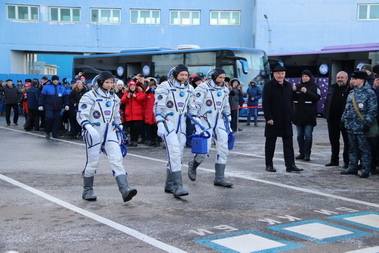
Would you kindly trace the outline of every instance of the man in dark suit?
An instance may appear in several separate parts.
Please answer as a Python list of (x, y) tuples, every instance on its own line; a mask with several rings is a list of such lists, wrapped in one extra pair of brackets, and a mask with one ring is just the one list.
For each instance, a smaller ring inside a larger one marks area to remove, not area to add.
[(273, 159), (277, 137), (282, 137), (284, 155), (286, 170), (288, 172), (298, 172), (304, 170), (299, 168), (295, 164), (293, 142), (292, 120), (293, 114), (293, 96), (292, 85), (288, 82), (284, 80), (286, 67), (278, 66), (273, 69), (273, 79), (265, 84), (263, 91), (263, 100), (262, 102), (265, 120), (266, 120), (265, 133), (266, 140), (265, 145), (265, 153), (266, 171), (272, 172), (276, 172), (276, 170), (273, 166)]
[(342, 134), (344, 146), (343, 153), (343, 168), (347, 169), (349, 162), (349, 157), (348, 153), (349, 149), (349, 144), (348, 135), (346, 129), (340, 127), (341, 123), (341, 119), (343, 112), (345, 108), (346, 102), (347, 97), (351, 89), (352, 89), (348, 83), (349, 78), (347, 72), (343, 71), (339, 71), (336, 76), (336, 83), (329, 86), (324, 108), (325, 108), (325, 117), (327, 121), (328, 127), (329, 140), (331, 145), (331, 158), (329, 163), (325, 164), (325, 166), (339, 166), (340, 141), (340, 137)]

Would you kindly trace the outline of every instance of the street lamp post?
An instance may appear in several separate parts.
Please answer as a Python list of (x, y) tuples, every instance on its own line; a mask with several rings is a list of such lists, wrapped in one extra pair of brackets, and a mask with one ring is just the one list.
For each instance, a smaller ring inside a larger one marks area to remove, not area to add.
[(264, 15), (264, 19), (265, 17), (268, 27), (268, 51), (270, 50), (271, 42), (272, 44), (271, 37), (271, 32), (272, 32), (268, 19), (268, 17), (265, 13)]

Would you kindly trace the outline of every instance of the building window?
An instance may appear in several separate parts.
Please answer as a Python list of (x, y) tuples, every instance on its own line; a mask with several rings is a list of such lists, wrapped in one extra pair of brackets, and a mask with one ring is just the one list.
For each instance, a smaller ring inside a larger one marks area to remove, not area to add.
[(359, 4), (358, 7), (358, 20), (378, 20), (379, 18), (379, 4)]
[(7, 15), (8, 19), (16, 20), (29, 21), (38, 21), (39, 19), (39, 7), (35, 6), (17, 5), (7, 5)]
[(181, 11), (173, 10), (171, 11), (170, 12), (170, 24), (173, 25), (200, 25), (200, 11)]
[(91, 9), (91, 22), (101, 23), (110, 24), (120, 24), (121, 22), (121, 14), (120, 9)]
[(54, 7), (50, 7), (50, 19), (51, 21), (60, 22), (80, 22), (80, 8), (72, 8)]
[(211, 11), (210, 14), (210, 25), (240, 25), (240, 11)]
[(160, 24), (160, 11), (158, 10), (131, 10), (130, 20), (131, 24)]

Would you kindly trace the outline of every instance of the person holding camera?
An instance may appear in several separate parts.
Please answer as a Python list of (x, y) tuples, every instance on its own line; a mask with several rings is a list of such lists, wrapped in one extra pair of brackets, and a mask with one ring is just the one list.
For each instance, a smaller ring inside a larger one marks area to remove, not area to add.
[(135, 81), (131, 81), (128, 83), (128, 87), (121, 99), (121, 103), (125, 104), (125, 120), (130, 130), (130, 141), (129, 146), (136, 147), (138, 146), (138, 138), (142, 128), (143, 128), (144, 112), (144, 103), (146, 95), (141, 87), (137, 87)]
[(297, 138), (299, 149), (299, 155), (294, 158), (298, 159), (302, 159), (305, 161), (310, 161), (310, 157), (312, 144), (313, 140), (313, 130), (317, 123), (316, 119), (317, 113), (317, 103), (321, 97), (321, 92), (318, 86), (315, 82), (314, 76), (312, 74), (309, 70), (304, 70), (302, 73), (301, 80), (299, 84), (293, 86), (293, 93), (294, 111), (293, 122), (296, 126), (297, 132)]

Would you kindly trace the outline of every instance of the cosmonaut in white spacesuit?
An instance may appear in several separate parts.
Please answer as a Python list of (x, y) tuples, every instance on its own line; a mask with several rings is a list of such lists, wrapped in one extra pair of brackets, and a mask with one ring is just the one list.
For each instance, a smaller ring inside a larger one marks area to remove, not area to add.
[(97, 197), (93, 195), (93, 188), (94, 176), (99, 166), (100, 153), (103, 152), (106, 154), (124, 202), (131, 200), (137, 193), (137, 189), (129, 188), (127, 180), (127, 174), (123, 165), (123, 157), (120, 146), (120, 141), (116, 132), (122, 130), (119, 111), (120, 101), (117, 95), (113, 94), (113, 88), (115, 84), (114, 76), (109, 71), (104, 71), (94, 78), (94, 86), (92, 90), (84, 94), (80, 100), (78, 107), (77, 118), (78, 123), (82, 126), (84, 139), (86, 144), (86, 155), (87, 159), (85, 167), (82, 173), (84, 181), (84, 188), (82, 196), (84, 200), (94, 201)]
[[(231, 187), (233, 184), (225, 179), (224, 174), (227, 160), (228, 150), (228, 136), (230, 132), (230, 118), (229, 91), (224, 82), (226, 75), (224, 70), (216, 68), (212, 70), (208, 73), (208, 80), (198, 85), (194, 91), (194, 102), (191, 106), (189, 113), (194, 117), (198, 119), (201, 124), (212, 136), (216, 144), (215, 174), (214, 185), (226, 187)], [(204, 161), (206, 154), (196, 154), (193, 159), (188, 163), (188, 175), (191, 181), (196, 181), (196, 168)], [(208, 138), (207, 149), (208, 147), (208, 154), (212, 142), (212, 138)], [(198, 134), (203, 131), (196, 125), (196, 133)]]
[(188, 69), (185, 65), (179, 64), (169, 72), (169, 79), (158, 86), (155, 92), (155, 98), (154, 111), (158, 128), (157, 135), (162, 137), (166, 145), (166, 150), (168, 158), (167, 173), (165, 188), (165, 192), (172, 193), (176, 197), (184, 196), (189, 194), (188, 191), (183, 188), (181, 171), (183, 150), (186, 142), (186, 114), (193, 99), (193, 86), (188, 84)]

